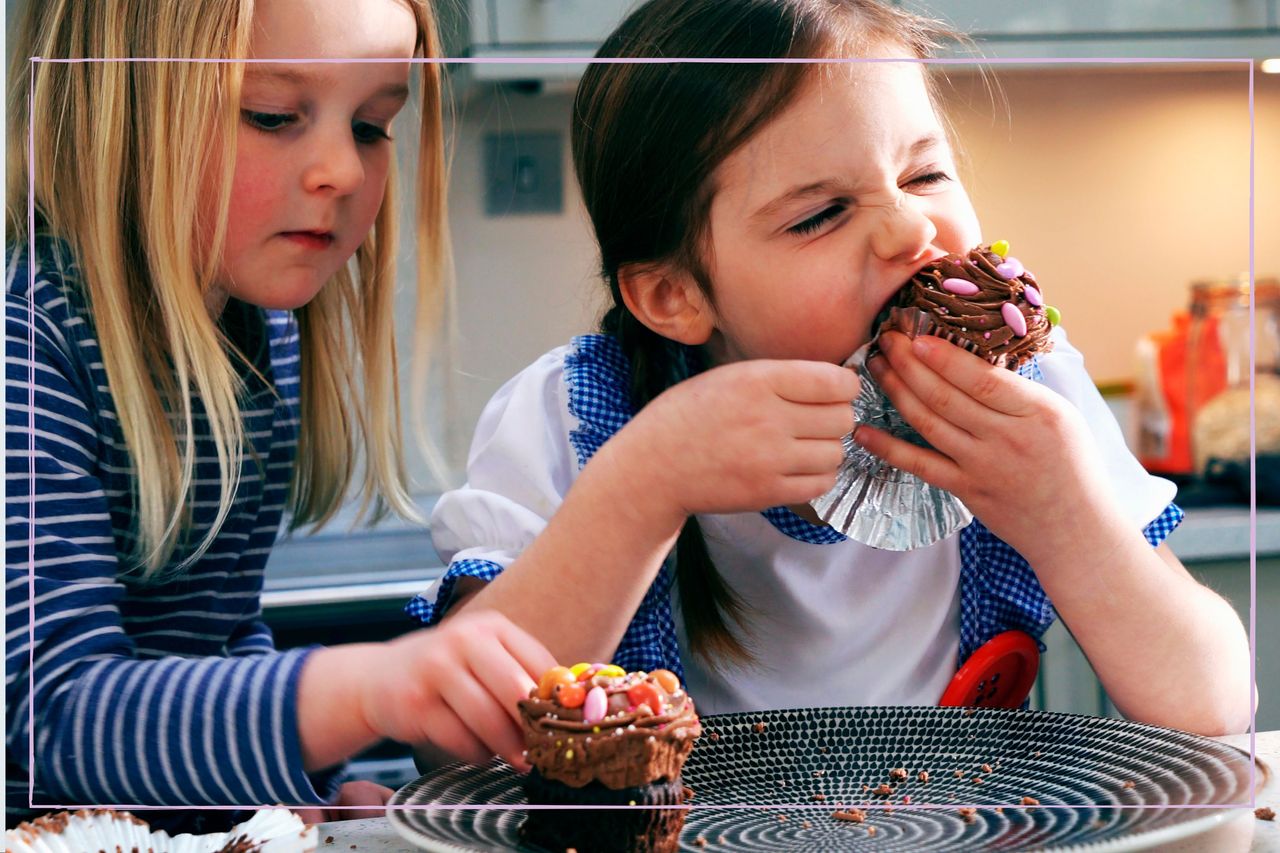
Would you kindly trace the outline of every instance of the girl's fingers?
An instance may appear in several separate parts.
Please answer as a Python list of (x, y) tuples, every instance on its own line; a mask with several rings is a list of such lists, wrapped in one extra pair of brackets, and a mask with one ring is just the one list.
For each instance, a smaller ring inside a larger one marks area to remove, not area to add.
[(460, 719), (460, 712), (446, 702), (435, 701), (421, 711), (421, 722), (422, 736), (420, 740), (428, 741), (456, 758), (475, 764), (482, 764), (495, 753), (487, 748)]
[(777, 505), (786, 505), (806, 503), (828, 492), (836, 485), (836, 474), (833, 469), (830, 473), (816, 474), (808, 474), (786, 477), (783, 482), (775, 499)]
[[(957, 389), (935, 375), (929, 380), (922, 382), (926, 390), (907, 382), (883, 355), (873, 358), (868, 368), (898, 411), (915, 430), (934, 447), (954, 458), (961, 458), (962, 449), (973, 445), (973, 433), (956, 424), (955, 419), (969, 421), (978, 420), (975, 413), (967, 411), (958, 416), (957, 412), (969, 407), (977, 408), (978, 404), (968, 399)], [(925, 374), (932, 374), (930, 370), (917, 362), (917, 381)], [(921, 399), (922, 393), (931, 395), (928, 402)]]
[[(969, 397), (990, 409), (1010, 416), (1026, 416), (1034, 413), (1035, 403), (1033, 395), (1028, 394), (1028, 383), (1013, 371), (994, 367), (979, 357), (939, 338), (926, 335), (910, 341), (908, 346), (901, 347), (943, 379)], [(905, 343), (904, 336), (894, 343)]]
[(481, 685), (480, 680), (473, 671), (468, 670), (446, 680), (440, 687), (441, 697), (457, 717), (462, 720), (472, 735), (486, 747), (488, 755), (498, 754), (504, 756), (521, 753), (523, 745), (518, 726), (510, 720), (505, 709), (506, 702), (499, 702)]
[(545, 671), (557, 665), (557, 661), (541, 642), (510, 620), (495, 613), (496, 621), (493, 631), (502, 645), (519, 664), (529, 676), (529, 683), (522, 688), (525, 695)]
[(843, 442), (837, 439), (801, 439), (791, 443), (787, 453), (786, 467), (783, 473), (789, 477), (800, 475), (819, 475), (833, 473), (838, 469), (844, 457)]
[(534, 685), (533, 681), (500, 640), (496, 637), (490, 642), (472, 645), (469, 651), (467, 663), (472, 672), (477, 673), (479, 681), (495, 702), (506, 711), (507, 715), (516, 726), (520, 725), (520, 714), (516, 701), (527, 696)]
[(937, 451), (917, 446), (872, 427), (864, 425), (859, 427), (854, 436), (855, 441), (871, 453), (893, 466), (908, 472), (937, 487), (955, 493), (963, 481), (963, 473), (955, 462)]
[(799, 439), (839, 439), (851, 432), (855, 425), (855, 418), (852, 406), (847, 400), (843, 402), (816, 404), (787, 404), (785, 418), (792, 436)]
[(767, 370), (768, 381), (776, 394), (783, 399), (797, 403), (849, 403), (857, 396), (859, 383), (856, 373), (850, 369), (823, 362), (797, 361), (758, 362), (764, 366), (760, 369)]

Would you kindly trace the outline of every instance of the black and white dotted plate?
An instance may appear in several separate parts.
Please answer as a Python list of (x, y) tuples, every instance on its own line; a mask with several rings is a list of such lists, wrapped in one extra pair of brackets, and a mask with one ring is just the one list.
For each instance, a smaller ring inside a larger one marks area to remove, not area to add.
[[(1250, 802), (1251, 768), (1248, 754), (1198, 736), (1114, 719), (1030, 711), (928, 707), (862, 707), (801, 709), (704, 717), (703, 734), (684, 768), (683, 780), (695, 793), (681, 839), (681, 850), (784, 851), (872, 850), (876, 851), (1045, 850), (1118, 851), (1148, 849), (1214, 829)], [(518, 849), (518, 828), (526, 814), (518, 775), (497, 759), (486, 766), (452, 765), (403, 787), (391, 800), (388, 818), (399, 833), (424, 849), (450, 852)], [(835, 811), (864, 810), (863, 823), (834, 819)], [(1034, 798), (1040, 806), (1022, 807), (1023, 797)], [(875, 793), (882, 783), (891, 787), (888, 794)]]

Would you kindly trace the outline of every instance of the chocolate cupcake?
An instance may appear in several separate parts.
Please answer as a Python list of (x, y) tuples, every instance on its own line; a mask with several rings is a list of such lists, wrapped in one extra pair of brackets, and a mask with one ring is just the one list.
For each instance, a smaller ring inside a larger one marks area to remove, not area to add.
[[(853, 406), (857, 423), (872, 425), (888, 434), (920, 446), (929, 445), (895, 408), (866, 366), (867, 359), (878, 349), (878, 334), (894, 329), (913, 337), (924, 334), (940, 336), (1001, 367), (1017, 371), (1037, 353), (1051, 350), (1050, 330), (1058, 321), (1058, 310), (1044, 304), (1036, 279), (1017, 259), (1009, 256), (1006, 240), (976, 247), (965, 255), (950, 254), (924, 267), (905, 284), (871, 329), (877, 338), (852, 356), (846, 365), (857, 370), (861, 385)], [(820, 517), (833, 528), (860, 543), (886, 550), (908, 550), (928, 546), (969, 525), (973, 516), (957, 497), (875, 456), (853, 440), (852, 433), (844, 439), (845, 457), (832, 490), (810, 502)]]
[[(685, 815), (681, 769), (701, 730), (693, 703), (674, 674), (666, 670), (628, 673), (613, 664), (579, 664), (573, 667), (554, 667), (543, 675), (537, 688), (519, 702), (528, 758), (533, 767), (524, 784), (530, 805), (562, 808), (532, 808), (520, 832), (525, 843), (551, 850), (573, 849), (625, 853), (676, 850)], [(608, 806), (613, 808), (573, 809), (564, 806)]]
[(898, 294), (880, 331), (895, 329), (911, 335), (928, 334), (943, 337), (1001, 367), (1017, 370), (1037, 353), (1051, 351), (1050, 330), (1058, 321), (1058, 311), (1045, 303), (1035, 278), (1016, 257), (1008, 256), (1008, 242), (998, 241), (990, 245), (980, 245), (963, 256), (952, 253), (922, 268)]

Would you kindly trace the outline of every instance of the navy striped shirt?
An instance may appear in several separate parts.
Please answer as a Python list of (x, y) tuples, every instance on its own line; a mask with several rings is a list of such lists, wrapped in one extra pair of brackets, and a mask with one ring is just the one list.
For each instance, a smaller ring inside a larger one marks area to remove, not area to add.
[[(242, 404), (247, 446), (240, 485), (229, 516), (208, 551), (180, 578), (143, 584), (125, 563), (135, 535), (132, 471), (117, 416), (118, 402), (109, 390), (94, 327), (64, 243), (41, 239), (32, 265), (24, 247), (6, 252), (6, 659), (8, 824), (27, 813), (29, 778), (34, 777), (34, 804), (255, 804), (319, 802), (321, 779), (304, 774), (295, 703), (298, 677), (309, 649), (277, 653), (259, 606), (264, 566), (279, 529), (297, 443), (299, 351), (296, 323), (289, 312), (264, 311), (232, 299), (222, 317), (223, 328), (266, 380), (245, 369)], [(197, 458), (192, 515), (195, 531), (208, 530), (219, 504), (218, 468), (203, 411), (195, 400)]]

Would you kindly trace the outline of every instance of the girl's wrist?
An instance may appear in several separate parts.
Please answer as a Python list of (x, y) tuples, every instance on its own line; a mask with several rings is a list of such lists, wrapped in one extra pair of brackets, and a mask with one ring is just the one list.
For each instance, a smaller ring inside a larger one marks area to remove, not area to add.
[(1132, 530), (1119, 514), (1091, 511), (1082, 507), (1082, 512), (1062, 514), (1050, 527), (1042, 529), (1033, 544), (1025, 549), (1018, 549), (1042, 578), (1060, 576), (1080, 578), (1095, 569), (1104, 571), (1125, 559), (1125, 555), (1138, 547), (1149, 547), (1140, 532)]
[(644, 436), (624, 429), (601, 447), (584, 469), (580, 480), (591, 477), (593, 484), (609, 495), (609, 504), (637, 530), (651, 532), (655, 538), (664, 539), (678, 534), (688, 516), (679, 499), (680, 484), (672, 466), (651, 448), (646, 449), (643, 443)]
[[(381, 736), (370, 723), (365, 702), (386, 692), (375, 682), (383, 669), (376, 657), (378, 648), (367, 643), (319, 648), (309, 655), (300, 675), (297, 695), (298, 723), (305, 770), (312, 772), (335, 765), (364, 748), (378, 741)], [(343, 709), (342, 713), (334, 713), (334, 709)]]

